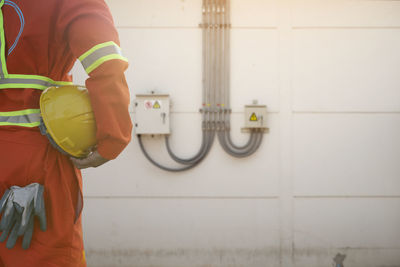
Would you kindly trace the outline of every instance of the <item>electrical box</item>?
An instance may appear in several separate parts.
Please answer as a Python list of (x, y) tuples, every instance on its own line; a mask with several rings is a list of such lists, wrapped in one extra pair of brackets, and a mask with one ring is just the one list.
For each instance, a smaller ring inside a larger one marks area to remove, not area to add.
[(170, 100), (169, 95), (163, 94), (142, 94), (136, 95), (135, 104), (135, 123), (134, 125), (136, 134), (148, 134), (153, 135), (158, 134), (163, 135), (170, 134)]
[(241, 129), (245, 132), (251, 131), (249, 130), (254, 129), (260, 129), (264, 131), (265, 132), (269, 131), (268, 130), (266, 123), (267, 113), (267, 107), (264, 105), (246, 105), (244, 115), (245, 113), (245, 127)]

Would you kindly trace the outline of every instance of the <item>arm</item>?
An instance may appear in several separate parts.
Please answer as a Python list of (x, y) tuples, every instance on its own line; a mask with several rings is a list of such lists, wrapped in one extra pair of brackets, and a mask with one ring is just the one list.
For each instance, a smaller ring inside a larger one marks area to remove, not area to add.
[(130, 100), (129, 91), (124, 74), (124, 72), (128, 66), (127, 60), (120, 53), (118, 35), (108, 9), (103, 1), (89, 0), (83, 2), (70, 0), (68, 5), (70, 5), (65, 14), (63, 24), (67, 25), (64, 37), (68, 43), (73, 55), (81, 61), (89, 77), (86, 81), (86, 86), (89, 92), (93, 110), (96, 119), (97, 131), (97, 150), (87, 158), (83, 159), (74, 159), (73, 162), (78, 168), (95, 167), (99, 166), (109, 160), (116, 158), (129, 142), (131, 138), (132, 125), (128, 109)]

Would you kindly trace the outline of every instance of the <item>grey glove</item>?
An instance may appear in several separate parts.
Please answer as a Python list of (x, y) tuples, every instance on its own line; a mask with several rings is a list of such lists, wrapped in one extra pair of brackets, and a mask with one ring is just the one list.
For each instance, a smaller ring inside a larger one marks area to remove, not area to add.
[(13, 186), (5, 192), (0, 202), (0, 213), (3, 213), (0, 223), (0, 231), (3, 231), (0, 237), (0, 242), (4, 242), (8, 235), (9, 235), (6, 246), (10, 248), (14, 247), (16, 241), (19, 236), (23, 236), (22, 248), (26, 249), (29, 248), (34, 228), (34, 216), (39, 217), (40, 229), (45, 232), (47, 227), (46, 222), (45, 206), (44, 204), (43, 193), (44, 189), (42, 185), (34, 183), (24, 187)]

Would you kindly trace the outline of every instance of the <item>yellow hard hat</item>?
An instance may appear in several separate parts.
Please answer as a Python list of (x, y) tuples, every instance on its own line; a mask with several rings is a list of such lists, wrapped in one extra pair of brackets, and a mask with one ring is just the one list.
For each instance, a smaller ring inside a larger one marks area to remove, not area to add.
[(85, 157), (89, 154), (96, 143), (96, 124), (89, 97), (87, 89), (84, 87), (69, 85), (68, 86), (52, 87), (46, 89), (42, 94), (40, 98), (40, 110), (43, 123), (40, 126), (42, 134), (45, 134), (53, 145), (64, 153), (76, 157)]

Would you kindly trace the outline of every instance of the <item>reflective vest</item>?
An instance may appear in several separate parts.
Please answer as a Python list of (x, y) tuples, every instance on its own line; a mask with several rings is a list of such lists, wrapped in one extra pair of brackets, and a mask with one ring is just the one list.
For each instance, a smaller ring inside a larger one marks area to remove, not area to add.
[[(0, 90), (5, 89), (18, 88), (22, 89), (27, 88), (31, 89), (44, 90), (48, 87), (73, 84), (71, 82), (65, 81), (55, 81), (47, 77), (36, 75), (32, 75), (10, 74), (7, 69), (6, 58), (6, 53), (10, 54), (17, 44), (22, 33), (25, 22), (24, 16), (17, 4), (10, 0), (0, 0), (0, 60), (1, 64), (0, 69)], [(122, 56), (120, 47), (113, 41), (106, 42), (96, 45), (83, 54), (78, 58), (82, 64), (86, 72), (89, 74), (103, 63), (113, 59), (119, 59), (124, 61), (128, 60)], [(21, 110), (17, 110), (5, 112), (0, 112), (0, 126), (11, 126), (32, 127), (36, 127), (40, 125), (40, 109), (23, 109)], [(6, 52), (6, 46), (4, 28), (3, 12), (2, 10), (5, 5), (12, 7), (18, 15), (20, 20), (20, 30), (16, 39), (11, 47)]]

